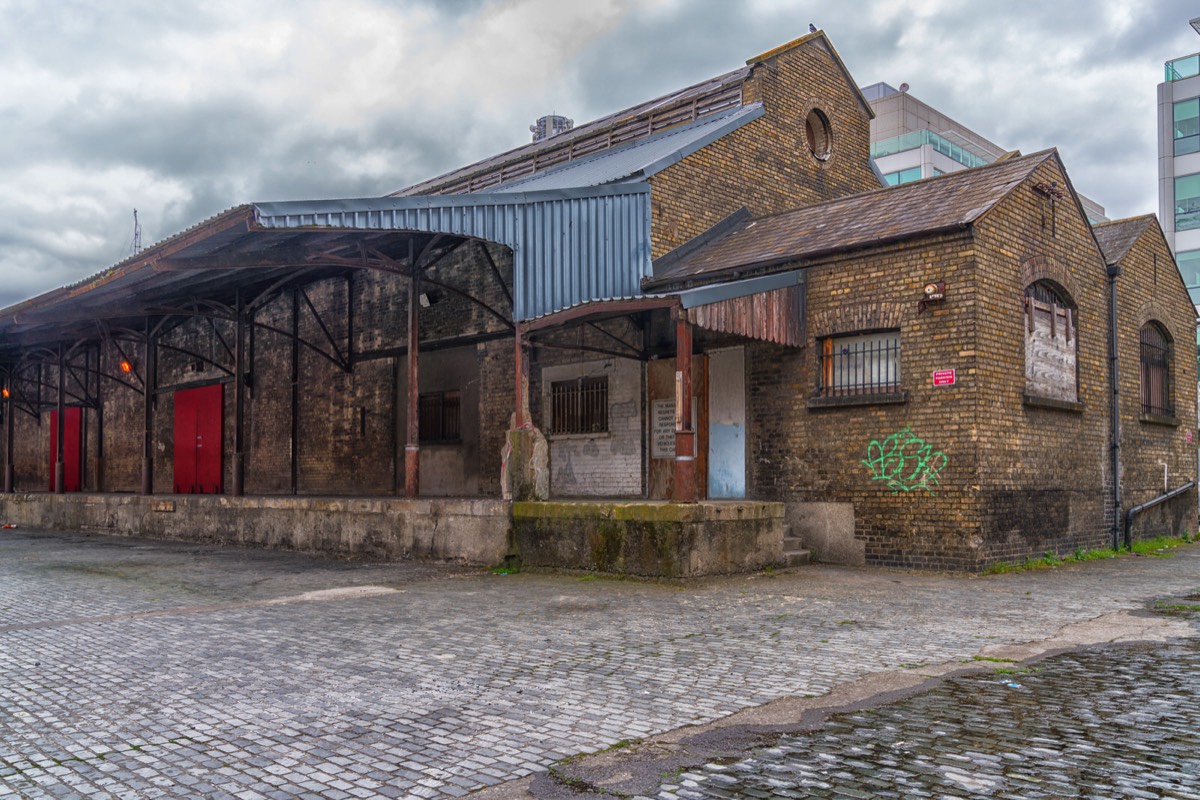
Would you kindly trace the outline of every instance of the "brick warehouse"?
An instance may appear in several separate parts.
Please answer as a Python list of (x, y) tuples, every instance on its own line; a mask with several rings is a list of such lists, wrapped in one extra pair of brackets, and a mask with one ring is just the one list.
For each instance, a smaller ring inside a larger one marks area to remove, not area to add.
[[(752, 59), (741, 69), (378, 199), (240, 205), (87, 280), (0, 311), (0, 357), (6, 376), (4, 514), (23, 521), (399, 557), (456, 558), (485, 563), (516, 555), (531, 564), (678, 575), (759, 567), (782, 559), (785, 522), (822, 560), (974, 570), (996, 561), (1110, 544), (1125, 512), (1174, 488), (1182, 492), (1131, 520), (1137, 535), (1196, 530), (1195, 313), (1153, 217), (1089, 228), (1059, 157), (1051, 151), (886, 190), (869, 162), (869, 106), (821, 31)], [(1109, 301), (1116, 298), (1115, 355)]]

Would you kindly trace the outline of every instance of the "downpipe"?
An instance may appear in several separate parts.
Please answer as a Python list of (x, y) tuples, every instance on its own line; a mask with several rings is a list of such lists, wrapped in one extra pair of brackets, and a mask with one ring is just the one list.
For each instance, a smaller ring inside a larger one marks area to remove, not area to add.
[(1185, 484), (1142, 504), (1129, 509), (1125, 514), (1124, 527), (1124, 545), (1127, 550), (1132, 548), (1132, 522), (1135, 516), (1148, 509), (1170, 500), (1190, 490), (1196, 486), (1195, 481), (1190, 481)]

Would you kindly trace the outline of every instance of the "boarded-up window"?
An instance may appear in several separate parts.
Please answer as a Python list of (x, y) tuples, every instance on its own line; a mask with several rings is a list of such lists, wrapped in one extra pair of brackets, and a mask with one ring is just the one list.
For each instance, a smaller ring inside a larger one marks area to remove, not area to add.
[(849, 395), (870, 395), (900, 392), (900, 331), (886, 331), (882, 332), (825, 338), (822, 343), (822, 363), (820, 392), (822, 396)]
[(564, 381), (552, 382), (551, 387), (551, 415), (550, 434), (573, 434), (602, 433), (608, 431), (608, 376), (595, 377), (585, 377)]
[(420, 441), (424, 443), (449, 442), (456, 442), (461, 440), (460, 422), (461, 396), (457, 390), (444, 392), (424, 394), (419, 397), (419, 427)]
[(1170, 341), (1164, 330), (1157, 323), (1151, 322), (1143, 326), (1140, 333), (1140, 381), (1142, 414), (1170, 417), (1174, 415), (1171, 393), (1170, 373), (1171, 347)]
[(1037, 281), (1025, 289), (1025, 345), (1026, 391), (1030, 396), (1071, 402), (1077, 402), (1077, 333), (1074, 307), (1065, 294), (1054, 285), (1044, 281)]

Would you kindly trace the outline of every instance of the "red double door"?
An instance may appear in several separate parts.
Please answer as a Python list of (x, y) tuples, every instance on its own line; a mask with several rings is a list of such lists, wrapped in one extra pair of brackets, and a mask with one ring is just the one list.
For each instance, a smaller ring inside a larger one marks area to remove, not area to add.
[[(63, 444), (64, 490), (70, 492), (77, 492), (82, 490), (81, 450), (82, 436), (82, 409), (78, 407), (65, 407), (63, 419)], [(59, 422), (57, 410), (51, 410), (50, 415), (49, 460), (49, 491), (55, 491), (55, 479), (58, 456), (58, 442)]]
[(176, 391), (174, 397), (174, 493), (221, 493), (223, 473), (223, 387), (220, 383), (207, 386)]

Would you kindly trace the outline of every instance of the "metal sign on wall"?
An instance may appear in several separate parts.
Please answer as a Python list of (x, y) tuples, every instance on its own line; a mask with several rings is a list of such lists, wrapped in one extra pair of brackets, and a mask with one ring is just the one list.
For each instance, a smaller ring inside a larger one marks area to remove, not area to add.
[(932, 374), (934, 386), (947, 386), (956, 384), (956, 371), (953, 369), (947, 369), (943, 370), (935, 370)]

